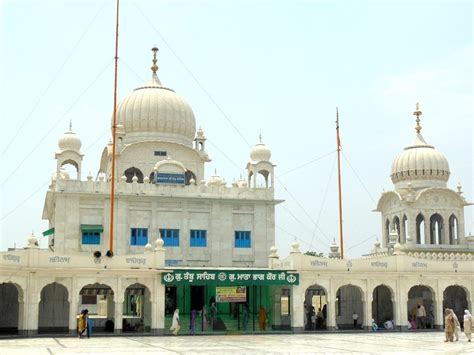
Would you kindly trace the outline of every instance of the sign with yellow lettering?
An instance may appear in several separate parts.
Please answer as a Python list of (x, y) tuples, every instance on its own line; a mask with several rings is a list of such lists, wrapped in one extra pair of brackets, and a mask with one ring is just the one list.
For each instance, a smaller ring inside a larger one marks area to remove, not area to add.
[(216, 301), (221, 303), (226, 302), (246, 302), (246, 287), (244, 286), (239, 286), (225, 287), (220, 286), (216, 287)]

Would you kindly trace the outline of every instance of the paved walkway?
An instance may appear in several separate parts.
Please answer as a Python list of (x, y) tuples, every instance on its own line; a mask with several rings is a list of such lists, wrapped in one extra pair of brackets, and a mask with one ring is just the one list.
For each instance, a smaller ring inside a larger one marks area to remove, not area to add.
[(271, 335), (179, 336), (154, 337), (150, 336), (144, 337), (97, 337), (89, 339), (81, 339), (69, 337), (59, 338), (30, 338), (0, 339), (0, 355), (83, 354), (180, 354), (199, 353), (208, 354), (289, 353), (353, 353), (376, 354), (388, 353), (395, 354), (474, 354), (474, 342), (468, 343), (462, 334), (460, 342), (448, 343), (443, 343), (443, 332), (431, 332), (427, 333), (383, 333), (305, 334)]

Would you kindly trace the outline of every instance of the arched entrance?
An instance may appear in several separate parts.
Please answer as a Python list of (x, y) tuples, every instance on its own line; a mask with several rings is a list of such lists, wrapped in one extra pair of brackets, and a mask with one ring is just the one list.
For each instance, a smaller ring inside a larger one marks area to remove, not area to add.
[[(417, 329), (433, 329), (435, 325), (435, 312), (434, 295), (431, 289), (427, 286), (417, 285), (419, 286), (414, 286), (410, 289), (408, 294), (407, 311), (408, 316), (409, 320), (415, 320)], [(422, 308), (424, 308), (424, 313), (422, 309)], [(427, 314), (424, 317), (423, 314)]]
[(379, 327), (383, 327), (384, 322), (394, 319), (393, 305), (392, 298), (392, 292), (387, 286), (383, 285), (379, 285), (373, 290), (372, 313), (372, 317), (375, 321)]
[(122, 331), (126, 332), (133, 331), (140, 332), (151, 331), (151, 304), (150, 300), (151, 296), (149, 289), (141, 284), (137, 283), (130, 286), (126, 289), (124, 297), (123, 310)]
[(94, 332), (114, 332), (115, 324), (114, 316), (115, 312), (114, 295), (113, 291), (108, 285), (96, 283), (94, 284), (86, 285), (81, 289), (80, 294), (79, 306), (77, 312), (79, 314), (81, 310), (86, 309), (88, 310), (91, 327)]
[(62, 285), (55, 282), (45, 286), (41, 292), (41, 299), (39, 306), (38, 333), (67, 333), (69, 326), (69, 313), (68, 290)]
[(363, 311), (362, 291), (358, 287), (351, 285), (346, 285), (339, 288), (336, 294), (336, 322), (338, 329), (360, 329), (362, 328), (364, 316)]
[(304, 317), (305, 323), (304, 329), (308, 331), (315, 330), (327, 330), (327, 319), (328, 313), (327, 298), (327, 294), (324, 288), (318, 285), (312, 285), (306, 289), (305, 295), (304, 308)]
[(23, 297), (21, 290), (17, 285), (10, 283), (2, 283), (0, 286), (0, 301), (0, 334), (16, 334), (18, 333), (20, 318), (20, 302)]
[(464, 312), (465, 309), (469, 309), (468, 302), (467, 294), (464, 288), (456, 285), (453, 285), (446, 288), (443, 293), (443, 310), (447, 308), (453, 309), (462, 327), (463, 324)]

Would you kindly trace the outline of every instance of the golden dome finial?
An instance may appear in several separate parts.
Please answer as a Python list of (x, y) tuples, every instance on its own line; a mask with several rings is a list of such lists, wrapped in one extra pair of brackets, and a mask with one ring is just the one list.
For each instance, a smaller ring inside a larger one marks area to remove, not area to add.
[(419, 107), (419, 103), (417, 101), (416, 105), (416, 109), (413, 113), (416, 117), (416, 125), (415, 129), (417, 133), (418, 135), (423, 127), (420, 125), (420, 117), (422, 114), (422, 112)]
[(158, 69), (157, 60), (157, 55), (158, 49), (155, 45), (152, 49), (153, 53), (153, 61), (152, 59), (153, 65), (152, 64), (151, 69), (153, 72), (153, 74), (157, 74), (156, 73)]

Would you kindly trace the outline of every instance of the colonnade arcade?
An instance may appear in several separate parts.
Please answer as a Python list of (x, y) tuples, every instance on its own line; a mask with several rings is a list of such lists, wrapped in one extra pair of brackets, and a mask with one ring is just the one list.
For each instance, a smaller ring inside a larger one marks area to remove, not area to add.
[[(456, 214), (452, 213), (446, 219), (439, 213), (433, 213), (427, 216), (421, 212), (416, 215), (414, 222), (414, 230), (415, 235), (411, 236), (414, 240), (416, 244), (426, 244), (439, 245), (443, 244), (456, 245), (460, 244), (459, 231), (459, 222)], [(405, 213), (401, 216), (396, 215), (391, 219), (386, 217), (385, 224), (385, 240), (387, 244), (390, 243), (390, 232), (395, 231), (398, 237), (398, 242), (402, 244), (406, 243), (410, 227), (409, 223), (413, 223), (413, 222), (409, 220)]]
[[(93, 333), (146, 332), (161, 333), (165, 323), (165, 288), (158, 276), (154, 275), (149, 278), (116, 277), (94, 278), (40, 277), (30, 280), (26, 277), (11, 278), (0, 284), (0, 329), (0, 333), (33, 335), (37, 333), (75, 333), (77, 328), (77, 317), (82, 309), (88, 309), (91, 317)], [(410, 276), (405, 277), (369, 278), (359, 278), (354, 274), (351, 279), (339, 280), (337, 276), (319, 277), (312, 273), (302, 273), (300, 277), (300, 285), (290, 288), (291, 325), (295, 331), (313, 331), (355, 328), (353, 315), (357, 314), (356, 329), (369, 329), (372, 319), (380, 326), (387, 320), (394, 320), (397, 329), (405, 329), (409, 320), (416, 316), (417, 305), (423, 305), (426, 313), (424, 327), (441, 329), (444, 320), (443, 311), (445, 307), (453, 308), (461, 322), (464, 309), (472, 309), (471, 281), (445, 276), (423, 278), (423, 283)]]
[[(363, 285), (346, 284), (335, 287), (321, 281), (321, 284), (315, 283), (306, 287), (304, 294), (302, 314), (293, 316), (303, 320), (303, 331), (309, 331), (347, 329), (369, 329), (373, 319), (378, 326), (383, 329), (385, 321), (393, 320), (398, 329), (406, 329), (409, 320), (416, 320), (416, 311), (419, 304), (424, 306), (426, 314), (423, 327), (427, 329), (439, 329), (443, 324), (443, 310), (447, 307), (452, 308), (457, 315), (459, 320), (463, 319), (464, 309), (470, 309), (471, 302), (469, 293), (464, 286), (456, 285), (451, 285), (435, 291), (433, 287), (426, 285), (411, 285), (406, 291), (397, 290), (396, 285), (379, 284), (367, 290)], [(357, 327), (354, 323), (354, 318), (357, 318)], [(334, 290), (333, 295), (326, 290)], [(295, 318), (296, 324), (302, 324)]]
[[(92, 331), (97, 333), (130, 332), (149, 332), (156, 328), (156, 317), (152, 317), (153, 312), (161, 312), (165, 307), (158, 307), (159, 302), (152, 301), (150, 288), (145, 283), (137, 282), (119, 285), (108, 285), (105, 280), (77, 285), (74, 289), (80, 292), (71, 292), (71, 279), (63, 283), (54, 281), (41, 286), (37, 295), (25, 296), (26, 285), (21, 285), (17, 283), (5, 282), (0, 284), (0, 311), (3, 316), (0, 319), (0, 334), (23, 334), (23, 329), (35, 330), (39, 333), (47, 334), (58, 333), (75, 333), (77, 329), (77, 317), (84, 308), (88, 310)], [(158, 291), (158, 297), (162, 294)]]

